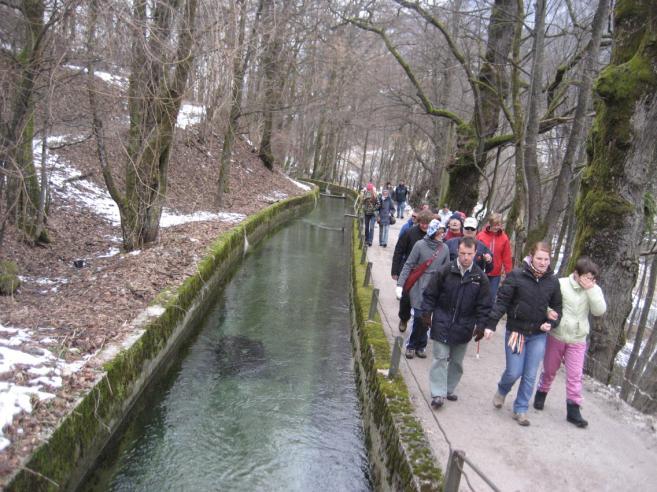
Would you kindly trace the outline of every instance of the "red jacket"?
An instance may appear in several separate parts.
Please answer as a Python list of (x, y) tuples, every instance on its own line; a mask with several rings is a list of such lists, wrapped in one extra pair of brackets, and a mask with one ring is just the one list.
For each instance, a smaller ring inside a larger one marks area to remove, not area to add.
[(455, 234), (450, 230), (448, 230), (443, 238), (443, 242), (445, 242), (450, 239), (463, 237), (463, 236), (462, 232), (457, 234)]
[(488, 272), (488, 276), (501, 276), (503, 266), (504, 272), (508, 274), (513, 270), (512, 260), (512, 254), (510, 245), (510, 241), (507, 235), (503, 230), (497, 233), (491, 232), (488, 226), (475, 237), (481, 241), (489, 248), (493, 255), (493, 267), (492, 271)]

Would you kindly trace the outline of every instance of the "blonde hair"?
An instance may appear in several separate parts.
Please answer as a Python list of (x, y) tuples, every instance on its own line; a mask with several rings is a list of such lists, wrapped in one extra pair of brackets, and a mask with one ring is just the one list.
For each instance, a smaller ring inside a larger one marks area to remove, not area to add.
[(551, 256), (551, 248), (549, 244), (544, 241), (540, 241), (535, 243), (532, 247), (529, 252), (531, 256), (533, 256), (539, 251), (543, 251), (547, 253), (547, 254)]
[(496, 224), (500, 224), (503, 222), (502, 215), (501, 213), (493, 212), (491, 212), (488, 221), (490, 225)]

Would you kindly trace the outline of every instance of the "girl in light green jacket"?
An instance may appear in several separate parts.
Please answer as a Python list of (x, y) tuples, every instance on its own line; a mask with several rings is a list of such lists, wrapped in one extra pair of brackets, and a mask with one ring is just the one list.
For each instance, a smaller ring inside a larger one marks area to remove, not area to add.
[(589, 314), (600, 316), (606, 312), (606, 304), (602, 290), (596, 282), (599, 271), (598, 266), (587, 257), (582, 257), (577, 260), (574, 272), (568, 277), (559, 279), (563, 303), (562, 319), (557, 327), (551, 331), (548, 337), (543, 364), (543, 370), (534, 400), (534, 408), (542, 411), (547, 394), (563, 360), (566, 370), (567, 410), (567, 420), (580, 428), (584, 428), (589, 424), (581, 415), (580, 408), (582, 401), (582, 378), (584, 361), (587, 348), (586, 339), (590, 331)]

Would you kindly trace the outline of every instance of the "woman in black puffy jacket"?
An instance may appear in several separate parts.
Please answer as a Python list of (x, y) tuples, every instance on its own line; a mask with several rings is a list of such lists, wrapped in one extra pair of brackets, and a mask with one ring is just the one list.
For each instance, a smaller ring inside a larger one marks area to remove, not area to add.
[[(534, 245), (522, 266), (514, 269), (507, 277), (497, 293), (497, 297), (489, 318), (489, 327), (493, 330), (503, 315), (507, 314), (505, 342), (506, 368), (500, 379), (493, 403), (496, 408), (501, 408), (507, 395), (511, 390), (515, 382), (520, 379), (518, 391), (513, 407), (513, 417), (521, 426), (528, 426), (527, 413), (530, 399), (533, 393), (538, 368), (544, 356), (547, 334), (552, 328), (558, 325), (562, 309), (562, 301), (559, 283), (550, 268), (550, 248), (547, 243), (539, 242)], [(557, 313), (554, 320), (547, 317), (548, 306)]]

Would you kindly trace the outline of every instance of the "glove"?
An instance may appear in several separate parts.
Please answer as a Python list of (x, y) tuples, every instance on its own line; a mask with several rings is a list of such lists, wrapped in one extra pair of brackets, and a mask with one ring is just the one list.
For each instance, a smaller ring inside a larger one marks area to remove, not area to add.
[(431, 313), (423, 313), (421, 317), (422, 322), (425, 328), (426, 326), (427, 328), (431, 326)]
[(396, 297), (399, 301), (402, 297), (403, 289), (403, 287), (399, 286), (397, 286), (395, 290)]
[(473, 331), (473, 335), (474, 341), (478, 342), (479, 341), (484, 337), (485, 333), (485, 329), (481, 327), (477, 326)]

